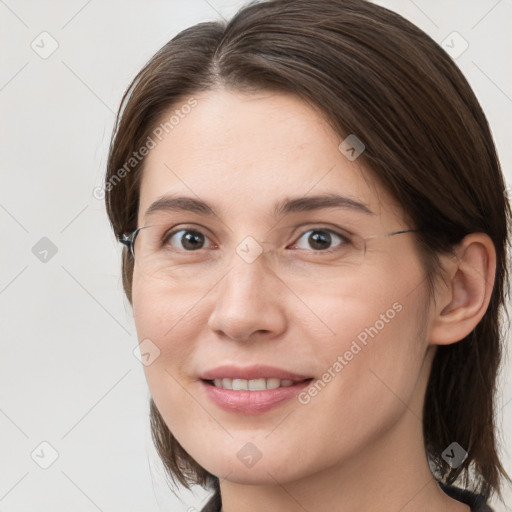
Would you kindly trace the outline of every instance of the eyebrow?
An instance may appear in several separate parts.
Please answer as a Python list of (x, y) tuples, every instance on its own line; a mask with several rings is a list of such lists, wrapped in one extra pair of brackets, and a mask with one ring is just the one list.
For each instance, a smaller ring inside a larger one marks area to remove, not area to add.
[[(286, 198), (278, 202), (274, 207), (273, 214), (276, 216), (297, 212), (303, 212), (331, 208), (341, 208), (354, 210), (369, 215), (374, 215), (367, 205), (363, 203), (345, 196), (334, 194), (323, 194), (325, 195), (308, 196), (293, 198)], [(190, 197), (184, 196), (173, 197), (171, 196), (164, 196), (159, 198), (150, 205), (146, 211), (145, 215), (147, 216), (159, 211), (185, 211), (205, 216), (218, 216), (213, 206), (204, 201)]]

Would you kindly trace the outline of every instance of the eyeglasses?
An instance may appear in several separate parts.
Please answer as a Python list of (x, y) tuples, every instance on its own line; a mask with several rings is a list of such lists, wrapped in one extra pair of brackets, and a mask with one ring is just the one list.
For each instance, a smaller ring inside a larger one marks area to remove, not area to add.
[[(278, 249), (274, 247), (267, 249), (269, 241), (256, 241), (253, 237), (248, 237), (241, 241), (234, 251), (249, 264), (266, 254), (267, 263), (278, 276), (299, 279), (336, 279), (346, 276), (353, 276), (368, 256), (368, 248), (374, 241), (388, 239), (395, 236), (420, 231), (416, 229), (401, 230), (367, 237), (363, 237), (340, 228), (322, 227), (318, 226), (303, 230), (290, 246), (294, 249)], [(145, 277), (169, 282), (186, 281), (190, 283), (220, 276), (220, 272), (228, 268), (231, 259), (228, 252), (212, 242), (210, 236), (205, 234), (206, 229), (182, 225), (175, 228), (169, 223), (140, 226), (129, 234), (120, 234), (117, 240), (128, 248), (134, 259), (136, 267)], [(306, 248), (296, 248), (309, 232)], [(311, 244), (320, 244), (320, 250), (311, 249)], [(372, 257), (378, 256), (379, 251), (372, 251)], [(326, 244), (334, 243), (334, 247), (325, 248)], [(179, 244), (184, 248), (176, 248)]]

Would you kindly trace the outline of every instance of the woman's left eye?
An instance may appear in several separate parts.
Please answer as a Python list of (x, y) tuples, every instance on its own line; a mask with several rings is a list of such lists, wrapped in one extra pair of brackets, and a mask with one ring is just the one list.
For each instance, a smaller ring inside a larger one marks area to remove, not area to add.
[[(308, 247), (298, 247), (304, 249), (311, 249), (311, 246), (318, 251), (327, 250), (332, 249), (332, 247), (326, 247), (331, 245), (333, 241), (337, 239), (342, 245), (349, 243), (349, 239), (332, 231), (327, 229), (316, 228), (309, 230), (302, 235), (299, 239), (299, 241), (305, 237), (309, 233), (311, 234), (305, 239), (307, 244), (311, 245)], [(298, 245), (297, 241), (294, 246)]]

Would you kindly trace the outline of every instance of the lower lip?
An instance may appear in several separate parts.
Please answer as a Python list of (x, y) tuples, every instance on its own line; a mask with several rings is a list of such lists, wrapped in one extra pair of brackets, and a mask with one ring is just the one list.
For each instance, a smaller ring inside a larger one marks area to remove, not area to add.
[(311, 379), (289, 386), (282, 387), (258, 391), (253, 391), (243, 390), (237, 391), (216, 387), (201, 379), (201, 384), (212, 401), (221, 408), (227, 411), (248, 414), (257, 414), (265, 412), (296, 396), (313, 381)]

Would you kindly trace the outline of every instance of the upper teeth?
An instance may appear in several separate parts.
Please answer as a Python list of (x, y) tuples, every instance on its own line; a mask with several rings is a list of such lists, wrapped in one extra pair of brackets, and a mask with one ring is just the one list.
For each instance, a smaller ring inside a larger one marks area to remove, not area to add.
[(283, 386), (289, 386), (293, 385), (294, 381), (286, 379), (282, 380), (275, 378), (270, 378), (266, 379), (264, 378), (248, 380), (242, 379), (219, 378), (213, 380), (215, 387), (221, 387), (225, 389), (240, 390), (247, 390), (252, 391), (270, 389), (274, 389)]

